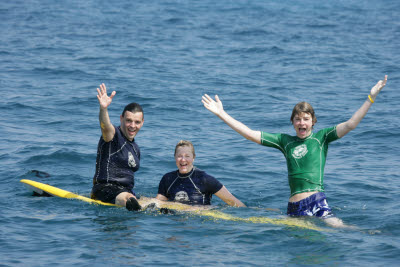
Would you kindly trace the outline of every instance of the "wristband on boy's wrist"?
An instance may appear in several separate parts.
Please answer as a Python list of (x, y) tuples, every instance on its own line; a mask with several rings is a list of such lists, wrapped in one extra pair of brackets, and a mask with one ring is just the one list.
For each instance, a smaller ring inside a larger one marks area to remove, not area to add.
[(371, 103), (374, 103), (374, 101), (371, 96), (372, 95), (368, 95), (368, 97)]

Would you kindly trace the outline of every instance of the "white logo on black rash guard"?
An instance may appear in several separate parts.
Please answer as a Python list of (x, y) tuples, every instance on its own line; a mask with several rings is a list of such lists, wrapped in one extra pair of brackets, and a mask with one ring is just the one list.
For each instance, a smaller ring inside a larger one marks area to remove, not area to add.
[(176, 193), (175, 197), (175, 201), (181, 202), (185, 202), (189, 201), (189, 198), (187, 192), (183, 191), (178, 191), (180, 192)]
[(128, 165), (133, 168), (136, 167), (136, 163), (134, 157), (131, 152), (128, 152)]

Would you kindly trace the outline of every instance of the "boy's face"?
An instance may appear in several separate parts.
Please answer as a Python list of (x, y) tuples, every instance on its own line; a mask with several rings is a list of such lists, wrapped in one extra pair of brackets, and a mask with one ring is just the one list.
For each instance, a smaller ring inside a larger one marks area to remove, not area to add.
[(294, 118), (293, 119), (293, 125), (296, 132), (297, 137), (303, 139), (307, 137), (311, 134), (313, 126), (313, 120), (311, 114), (307, 113), (299, 113), (301, 114), (296, 114)]

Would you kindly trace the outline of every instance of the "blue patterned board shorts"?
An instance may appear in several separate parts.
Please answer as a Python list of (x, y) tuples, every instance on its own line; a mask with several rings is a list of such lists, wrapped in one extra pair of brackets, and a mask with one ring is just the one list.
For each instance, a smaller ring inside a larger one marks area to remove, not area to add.
[(327, 203), (325, 194), (323, 192), (319, 192), (297, 202), (288, 202), (287, 215), (292, 216), (314, 216), (323, 218), (327, 218), (333, 216), (331, 209)]

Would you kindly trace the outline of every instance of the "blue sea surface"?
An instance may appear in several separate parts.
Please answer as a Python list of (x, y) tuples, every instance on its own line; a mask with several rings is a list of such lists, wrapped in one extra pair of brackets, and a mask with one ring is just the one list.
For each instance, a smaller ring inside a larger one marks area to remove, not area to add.
[[(101, 1), (2, 0), (0, 4), (0, 198), (0, 266), (306, 266), (310, 265), (341, 266), (394, 266), (400, 264), (400, 176), (399, 91), (400, 73), (400, 2), (393, 0), (351, 1), (227, 1)], [(244, 218), (252, 217), (285, 218), (289, 190), (285, 158), (279, 151), (247, 141), (202, 106), (202, 94), (219, 95), (227, 112), (253, 129), (274, 133), (296, 134), (289, 120), (293, 106), (302, 100), (313, 104), (318, 120), (314, 131), (348, 120), (367, 98), (370, 88), (386, 74), (390, 77), (387, 84), (359, 126), (342, 139), (331, 143), (325, 170), (325, 193), (336, 216), (359, 229), (333, 229), (317, 218), (303, 219), (328, 231), (318, 231), (289, 226), (214, 219), (189, 213), (161, 214), (154, 212), (133, 213), (120, 208), (91, 205), (80, 201), (58, 198), (35, 197), (20, 183), (20, 179), (32, 179), (89, 197), (95, 166), (97, 144), (101, 133), (98, 120), (99, 108), (96, 89), (101, 82), (117, 92), (109, 109), (111, 121), (119, 126), (119, 115), (126, 104), (138, 101), (144, 108), (145, 123), (136, 138), (142, 153), (141, 167), (135, 177), (135, 192), (140, 196), (155, 197), (162, 174), (177, 169), (173, 156), (175, 144), (182, 139), (191, 140), (197, 149), (195, 165), (215, 177), (249, 208), (231, 208), (214, 196), (213, 203), (218, 211)], [(49, 177), (37, 175), (32, 170), (47, 172)]]

